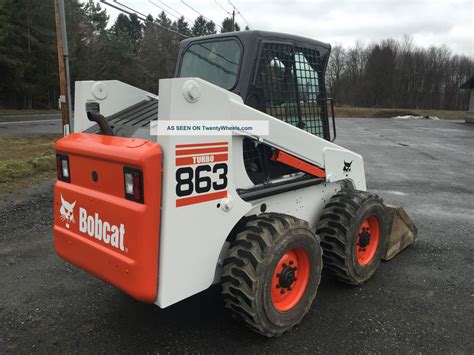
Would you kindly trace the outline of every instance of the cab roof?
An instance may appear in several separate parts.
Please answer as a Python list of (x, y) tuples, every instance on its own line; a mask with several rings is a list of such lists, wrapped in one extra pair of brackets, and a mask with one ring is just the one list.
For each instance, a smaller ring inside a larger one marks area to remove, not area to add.
[(189, 43), (201, 40), (209, 40), (230, 37), (235, 37), (239, 39), (245, 47), (249, 44), (254, 44), (259, 40), (280, 41), (282, 42), (287, 41), (303, 47), (316, 47), (323, 48), (327, 50), (331, 49), (330, 44), (316, 40), (300, 36), (282, 33), (256, 30), (244, 30), (242, 31), (229, 32), (185, 39), (181, 43), (181, 47), (186, 47)]

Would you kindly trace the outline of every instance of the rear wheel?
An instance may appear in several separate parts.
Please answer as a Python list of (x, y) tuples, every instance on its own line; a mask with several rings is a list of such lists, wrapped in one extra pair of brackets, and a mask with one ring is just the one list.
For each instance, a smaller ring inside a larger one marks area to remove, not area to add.
[(385, 219), (385, 209), (381, 198), (374, 194), (361, 191), (343, 190), (334, 195), (326, 206), (318, 224), (317, 233), (320, 237), (323, 250), (323, 259), (325, 272), (345, 283), (356, 285), (360, 285), (371, 277), (379, 266), (386, 244), (388, 232)]
[(306, 222), (290, 216), (272, 213), (259, 215), (256, 219), (249, 221), (243, 231), (238, 234), (230, 249), (224, 263), (223, 282), (223, 293), (227, 308), (231, 309), (235, 318), (243, 321), (252, 329), (259, 333), (269, 337), (278, 336), (298, 324), (309, 310), (316, 295), (321, 276), (322, 263), (321, 252), (318, 239)]

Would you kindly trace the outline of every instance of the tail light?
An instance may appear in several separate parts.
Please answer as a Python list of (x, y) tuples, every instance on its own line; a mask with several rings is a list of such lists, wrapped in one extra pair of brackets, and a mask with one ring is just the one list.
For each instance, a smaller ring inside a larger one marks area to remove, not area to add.
[(57, 154), (57, 176), (58, 180), (64, 181), (65, 182), (69, 182), (71, 181), (70, 172), (69, 160), (67, 155), (61, 154)]
[(126, 199), (142, 203), (144, 202), (143, 185), (143, 175), (142, 170), (134, 168), (124, 167), (124, 177), (125, 195)]

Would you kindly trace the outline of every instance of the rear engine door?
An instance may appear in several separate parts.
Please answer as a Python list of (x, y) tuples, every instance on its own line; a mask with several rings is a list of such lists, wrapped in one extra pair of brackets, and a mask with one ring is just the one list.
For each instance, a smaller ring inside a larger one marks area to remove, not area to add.
[(152, 303), (157, 297), (158, 254), (159, 242), (162, 163), (162, 151), (158, 144), (145, 140), (80, 133), (76, 133), (59, 139), (56, 144), (58, 171), (58, 180), (55, 185), (54, 210), (54, 240), (55, 248), (59, 256), (127, 293), (140, 301)]

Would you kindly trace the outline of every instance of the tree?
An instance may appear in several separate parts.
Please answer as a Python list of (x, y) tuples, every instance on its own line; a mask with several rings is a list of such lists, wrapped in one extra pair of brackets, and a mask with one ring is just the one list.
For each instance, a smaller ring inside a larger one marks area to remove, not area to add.
[[(468, 101), (468, 93), (459, 89), (459, 85), (474, 74), (474, 61), (471, 57), (451, 53), (446, 47), (419, 48), (414, 45), (412, 39), (407, 36), (400, 41), (384, 40), (365, 45), (358, 43), (353, 47), (334, 46), (329, 62), (326, 81), (332, 95), (339, 104), (404, 108), (417, 108), (466, 109)], [(136, 15), (119, 15), (112, 26), (108, 25), (109, 17), (106, 11), (98, 2), (91, 0), (65, 0), (66, 19), (69, 45), (71, 82), (78, 80), (93, 80), (118, 79), (157, 94), (159, 79), (173, 77), (179, 44), (183, 37), (170, 29), (188, 36), (199, 36), (216, 33), (215, 24), (201, 16), (195, 20), (191, 29), (183, 16), (173, 23), (163, 11), (156, 19), (149, 15), (143, 24)], [(0, 0), (0, 89), (0, 107), (13, 108), (56, 108), (59, 92), (54, 1), (18, 0)], [(223, 31), (237, 30), (227, 18), (222, 23)], [(275, 72), (282, 69), (274, 67)]]
[(188, 22), (186, 22), (184, 17), (182, 16), (181, 16), (176, 23), (176, 28), (178, 32), (183, 34), (184, 35), (189, 37), (192, 36), (192, 32), (189, 26)]
[(344, 69), (346, 58), (346, 52), (342, 45), (336, 45), (332, 50), (327, 71), (328, 80), (327, 80), (331, 95), (336, 101), (340, 101), (340, 89), (342, 76)]
[(137, 50), (139, 43), (142, 38), (143, 32), (143, 26), (141, 22), (136, 14), (133, 14), (129, 17), (130, 21), (129, 34), (132, 40), (134, 47), (135, 51)]
[(216, 33), (214, 21), (208, 21), (202, 16), (200, 16), (196, 18), (196, 19), (191, 30), (193, 36), (202, 36)]
[(0, 86), (2, 101), (6, 101), (10, 107), (20, 108), (49, 107), (52, 102), (49, 100), (52, 88), (56, 86), (54, 79), (57, 79), (57, 70), (55, 70), (57, 60), (52, 47), (55, 43), (54, 18), (54, 7), (52, 2), (42, 3), (30, 0), (1, 0), (0, 5), (1, 26), (0, 47), (3, 48), (0, 57), (0, 67), (3, 73)]
[(120, 13), (116, 19), (115, 23), (112, 27), (112, 32), (116, 34), (121, 33), (127, 34), (129, 33), (130, 25), (130, 21), (127, 15)]
[(366, 84), (365, 98), (363, 99), (363, 103), (368, 106), (383, 107), (390, 107), (393, 102), (395, 70), (396, 70), (395, 65), (397, 59), (398, 45), (394, 40), (385, 40), (369, 49), (368, 55), (366, 62), (363, 81), (364, 80)]
[(137, 49), (140, 41), (142, 37), (143, 26), (135, 13), (128, 16), (124, 14), (119, 14), (117, 18), (115, 23), (112, 28), (112, 31), (116, 33), (120, 32), (125, 35), (128, 36), (135, 50)]
[[(83, 11), (85, 16), (84, 20), (85, 20), (87, 24), (91, 26), (92, 31), (96, 34), (102, 33), (106, 28), (109, 18), (105, 10), (102, 10), (100, 3), (96, 2), (93, 0), (89, 0), (84, 4)], [(72, 1), (72, 4), (77, 3), (77, 1)]]
[(144, 79), (144, 70), (137, 54), (135, 50), (133, 42), (130, 37), (129, 33), (117, 30), (107, 34), (107, 42), (105, 47), (104, 56), (106, 60), (106, 66), (102, 78), (105, 79), (113, 79), (122, 81), (132, 85), (140, 87), (143, 83)]
[(327, 80), (331, 93), (338, 103), (359, 106), (374, 106), (398, 108), (424, 108), (465, 109), (467, 104), (467, 94), (459, 90), (459, 85), (474, 73), (474, 60), (468, 57), (460, 55), (452, 55), (446, 47), (431, 47), (427, 49), (416, 47), (410, 37), (405, 36), (401, 42), (390, 39), (378, 42), (365, 46), (359, 43), (356, 47), (345, 50), (337, 46), (333, 49), (329, 63)]
[(230, 17), (226, 17), (222, 22), (221, 28), (221, 33), (229, 32), (240, 31), (240, 27), (237, 22), (236, 22)]
[(17, 107), (15, 94), (20, 91), (21, 83), (23, 79), (23, 65), (20, 56), (23, 50), (18, 40), (18, 26), (11, 22), (13, 15), (12, 16), (13, 9), (11, 3), (7, 4), (5, 0), (0, 1), (0, 76), (3, 80), (0, 80), (0, 104), (9, 107)]
[[(107, 65), (105, 53), (108, 41), (108, 32), (106, 29), (109, 18), (105, 10), (100, 7), (100, 4), (96, 4), (91, 0), (83, 5), (76, 1), (70, 1), (66, 7), (67, 13), (67, 28), (70, 51), (70, 70), (72, 82), (79, 80), (90, 80), (94, 78), (104, 78)], [(74, 86), (70, 89), (74, 90)]]
[(143, 67), (145, 71), (145, 80), (143, 88), (148, 91), (154, 93), (158, 93), (159, 69), (159, 65), (157, 59), (161, 53), (161, 49), (157, 44), (159, 41), (159, 27), (155, 25), (153, 17), (148, 14), (147, 21), (144, 27), (143, 34), (143, 38), (140, 45), (139, 52), (139, 57), (142, 62)]
[[(173, 76), (177, 54), (178, 50), (179, 40), (176, 34), (165, 29), (159, 28), (159, 40), (158, 44), (160, 49), (160, 55), (157, 59), (159, 64), (158, 78), (169, 78)], [(171, 21), (163, 11), (159, 16), (160, 23), (168, 28), (172, 28), (172, 24)], [(173, 30), (177, 30), (176, 26)]]
[(205, 27), (205, 33), (206, 35), (215, 34), (217, 33), (216, 28), (216, 26), (214, 22), (212, 21), (208, 21)]
[(158, 16), (156, 19), (156, 22), (167, 28), (171, 28), (172, 21), (170, 20), (164, 11), (162, 11)]

